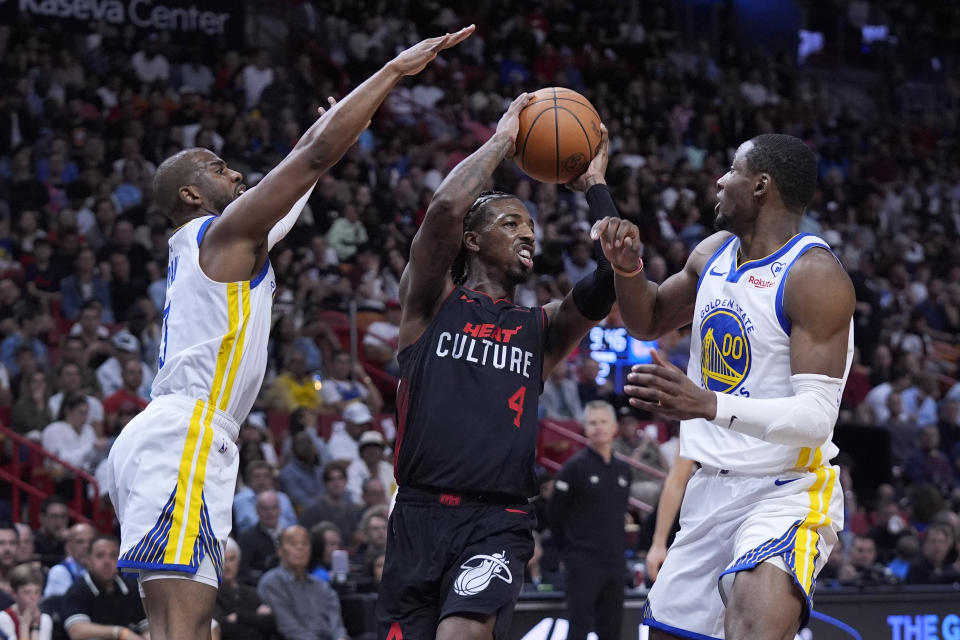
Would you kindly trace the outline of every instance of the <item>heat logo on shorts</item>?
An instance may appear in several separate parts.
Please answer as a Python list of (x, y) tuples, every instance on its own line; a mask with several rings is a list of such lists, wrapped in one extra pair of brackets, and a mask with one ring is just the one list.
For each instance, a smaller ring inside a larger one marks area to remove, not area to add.
[(509, 561), (505, 560), (505, 551), (490, 555), (482, 554), (474, 555), (461, 565), (462, 572), (457, 577), (454, 584), (454, 591), (461, 596), (471, 596), (479, 593), (486, 589), (495, 577), (509, 584), (512, 584), (512, 574), (507, 565)]
[(730, 393), (740, 386), (747, 376), (751, 362), (751, 353), (748, 332), (741, 317), (730, 309), (716, 309), (702, 320), (700, 329), (701, 343), (701, 370), (703, 386), (708, 390), (721, 393)]

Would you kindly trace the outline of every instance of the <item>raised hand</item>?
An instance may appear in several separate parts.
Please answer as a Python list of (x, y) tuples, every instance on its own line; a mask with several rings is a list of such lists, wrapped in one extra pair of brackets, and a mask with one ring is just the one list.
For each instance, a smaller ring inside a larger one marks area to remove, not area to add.
[(608, 132), (606, 126), (601, 123), (601, 136), (600, 147), (598, 152), (588, 166), (584, 173), (565, 184), (570, 189), (576, 191), (585, 191), (595, 184), (605, 184), (605, 173), (609, 158), (609, 141)]
[(590, 233), (592, 240), (601, 240), (601, 247), (608, 261), (618, 270), (629, 273), (636, 270), (643, 253), (643, 245), (639, 239), (639, 228), (630, 221), (617, 217), (608, 216), (594, 223)]
[(533, 94), (522, 93), (514, 100), (500, 119), (497, 126), (496, 133), (506, 135), (513, 143), (505, 157), (509, 158), (514, 155), (516, 148), (516, 141), (519, 130), (519, 114), (533, 98)]
[(443, 50), (455, 46), (471, 35), (476, 27), (472, 24), (455, 33), (426, 39), (402, 52), (389, 63), (400, 75), (415, 75), (421, 71)]
[(653, 363), (633, 366), (627, 377), (628, 384), (624, 386), (624, 393), (629, 396), (629, 402), (631, 406), (677, 420), (700, 418), (713, 419), (716, 414), (716, 398), (713, 393), (698, 386), (682, 371), (670, 362), (657, 351), (652, 351)]

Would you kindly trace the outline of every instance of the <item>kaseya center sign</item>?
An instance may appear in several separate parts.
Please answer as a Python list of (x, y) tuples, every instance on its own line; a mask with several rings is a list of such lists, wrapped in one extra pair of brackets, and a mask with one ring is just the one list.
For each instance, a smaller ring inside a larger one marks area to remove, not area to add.
[(142, 29), (154, 31), (170, 31), (185, 34), (212, 36), (242, 36), (242, 3), (228, 0), (203, 0), (200, 5), (182, 0), (0, 0), (0, 15), (11, 18), (11, 12), (25, 14), (39, 18), (82, 22), (84, 26), (91, 21), (120, 25), (129, 24)]

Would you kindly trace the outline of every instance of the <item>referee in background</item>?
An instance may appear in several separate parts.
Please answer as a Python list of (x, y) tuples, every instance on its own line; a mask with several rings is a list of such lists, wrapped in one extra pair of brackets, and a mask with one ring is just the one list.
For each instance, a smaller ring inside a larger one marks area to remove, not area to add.
[(613, 456), (612, 444), (619, 431), (615, 408), (605, 401), (592, 401), (586, 405), (584, 415), (585, 430), (590, 446), (569, 459), (558, 473), (553, 494), (548, 507), (548, 517), (558, 541), (566, 571), (566, 597), (570, 625), (567, 640), (585, 640), (589, 631), (594, 631), (600, 640), (616, 640), (620, 638), (625, 575), (624, 560), (625, 544), (624, 525), (630, 485), (630, 467)]

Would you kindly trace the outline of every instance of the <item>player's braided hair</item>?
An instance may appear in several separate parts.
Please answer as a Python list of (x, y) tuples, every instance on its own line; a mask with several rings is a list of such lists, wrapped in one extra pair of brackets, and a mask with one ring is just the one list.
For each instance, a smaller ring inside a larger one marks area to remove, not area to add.
[[(481, 192), (468, 211), (463, 222), (463, 233), (477, 229), (489, 210), (489, 203), (495, 200), (510, 199), (517, 199), (515, 195), (500, 191), (493, 190)], [(467, 266), (467, 260), (468, 252), (462, 243), (460, 250), (451, 267), (451, 275), (455, 285), (460, 285), (466, 282), (468, 273)]]

